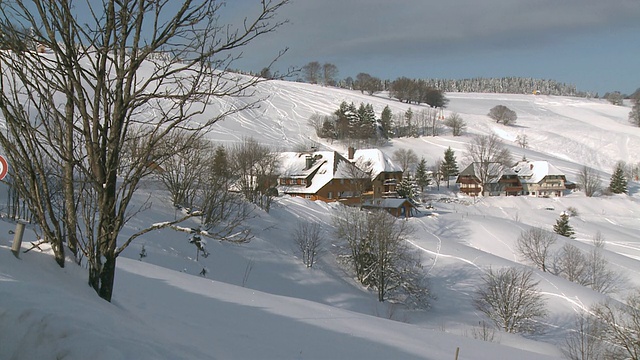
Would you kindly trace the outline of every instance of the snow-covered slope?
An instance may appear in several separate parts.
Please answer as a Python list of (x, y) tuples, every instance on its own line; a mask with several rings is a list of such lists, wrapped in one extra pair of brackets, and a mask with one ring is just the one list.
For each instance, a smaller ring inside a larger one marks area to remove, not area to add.
[[(119, 258), (113, 304), (100, 300), (86, 284), (86, 271), (71, 264), (60, 270), (46, 252), (34, 250), (16, 259), (9, 252), (14, 224), (0, 221), (0, 359), (52, 358), (85, 359), (141, 358), (230, 359), (390, 359), (451, 359), (459, 346), (461, 359), (531, 359), (560, 358), (562, 340), (571, 325), (571, 314), (605, 298), (599, 294), (546, 273), (536, 272), (550, 309), (545, 333), (527, 337), (498, 333), (496, 344), (473, 339), (473, 330), (484, 317), (473, 308), (472, 296), (487, 267), (525, 264), (513, 251), (518, 234), (531, 225), (550, 229), (561, 211), (573, 206), (579, 215), (570, 219), (578, 238), (570, 241), (586, 250), (597, 230), (606, 237), (606, 256), (617, 271), (625, 274), (632, 285), (640, 286), (640, 201), (637, 182), (631, 184), (631, 196), (586, 198), (580, 193), (557, 199), (518, 197), (485, 198), (475, 202), (442, 188), (427, 191), (435, 213), (407, 220), (415, 230), (410, 240), (420, 254), (435, 296), (431, 309), (423, 311), (408, 310), (399, 305), (377, 303), (374, 295), (350, 279), (331, 255), (331, 220), (335, 205), (286, 197), (278, 198), (269, 214), (257, 210), (250, 223), (256, 236), (251, 243), (238, 245), (208, 241), (209, 257), (195, 260), (195, 249), (188, 241), (188, 235), (167, 230), (153, 232), (136, 240)], [(480, 94), (446, 94), (451, 101), (445, 113), (458, 112), (468, 124), (468, 135), (396, 139), (381, 149), (388, 154), (399, 148), (411, 148), (431, 164), (451, 145), (461, 163), (471, 134), (495, 133), (503, 139), (517, 157), (549, 161), (573, 180), (583, 164), (599, 169), (606, 183), (616, 160), (639, 163), (640, 130), (627, 124), (628, 107), (617, 107), (600, 100), (528, 95)], [(256, 97), (268, 97), (259, 108), (232, 116), (217, 124), (209, 136), (223, 145), (249, 137), (283, 150), (313, 143), (327, 149), (346, 150), (342, 145), (321, 142), (306, 121), (313, 113), (331, 114), (342, 101), (371, 103), (378, 114), (388, 104), (393, 111), (420, 110), (422, 106), (401, 104), (383, 95), (367, 96), (358, 92), (283, 81), (260, 83)], [(296, 257), (291, 234), (300, 220), (326, 223), (327, 254), (310, 270)], [(151, 198), (152, 207), (133, 218), (122, 235), (177, 216), (166, 195), (150, 181), (141, 188), (137, 202)], [(518, 113), (517, 125), (508, 127), (494, 123), (485, 114), (497, 104), (507, 105)], [(527, 134), (530, 148), (520, 149), (513, 141), (520, 134)], [(30, 228), (25, 235), (25, 245), (37, 238)], [(148, 256), (138, 261), (143, 244)], [(207, 277), (197, 275), (205, 268)]]

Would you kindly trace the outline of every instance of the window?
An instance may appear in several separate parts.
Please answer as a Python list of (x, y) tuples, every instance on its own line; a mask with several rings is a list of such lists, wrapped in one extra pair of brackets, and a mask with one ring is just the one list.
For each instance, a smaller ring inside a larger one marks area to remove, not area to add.
[(327, 198), (329, 199), (333, 199), (333, 194), (330, 190), (330, 192), (328, 192), (328, 194)]
[(305, 197), (305, 199), (311, 199), (312, 197), (312, 195), (308, 194), (306, 194)]

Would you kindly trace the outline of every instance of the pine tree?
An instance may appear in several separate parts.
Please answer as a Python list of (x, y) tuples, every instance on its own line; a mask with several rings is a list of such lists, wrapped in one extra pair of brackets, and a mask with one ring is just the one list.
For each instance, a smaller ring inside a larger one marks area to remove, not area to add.
[(399, 197), (402, 198), (412, 199), (416, 197), (417, 195), (413, 186), (413, 182), (408, 178), (403, 178), (403, 180), (398, 185), (396, 189), (397, 192)]
[(459, 170), (458, 168), (455, 154), (451, 147), (447, 148), (444, 153), (444, 160), (442, 164), (441, 171), (442, 175), (447, 181), (447, 189), (450, 185), (450, 177), (458, 174)]
[(612, 193), (619, 194), (627, 193), (627, 181), (626, 177), (624, 173), (624, 168), (625, 166), (623, 162), (617, 162), (616, 166), (612, 175), (610, 183), (609, 188)]
[(416, 172), (415, 173), (416, 179), (415, 179), (418, 186), (420, 186), (421, 192), (425, 191), (424, 190), (424, 187), (429, 185), (431, 180), (429, 176), (427, 168), (426, 161), (424, 157), (422, 157), (416, 168)]
[(355, 127), (354, 132), (355, 137), (361, 139), (365, 139), (372, 138), (375, 133), (375, 113), (371, 104), (367, 104), (361, 103), (357, 111), (357, 123), (353, 126)]
[(553, 228), (554, 232), (562, 236), (573, 238), (575, 233), (573, 229), (569, 223), (569, 217), (567, 213), (563, 212), (557, 220), (556, 223)]
[(392, 117), (393, 115), (391, 110), (388, 105), (382, 110), (380, 121), (382, 127), (383, 135), (387, 138), (389, 138), (392, 134)]

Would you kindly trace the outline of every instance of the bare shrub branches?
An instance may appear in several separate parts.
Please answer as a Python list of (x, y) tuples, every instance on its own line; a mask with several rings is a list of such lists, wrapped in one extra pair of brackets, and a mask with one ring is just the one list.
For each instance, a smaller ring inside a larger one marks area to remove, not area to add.
[(533, 227), (522, 232), (518, 238), (516, 245), (517, 246), (517, 250), (521, 256), (530, 261), (541, 270), (544, 272), (548, 271), (547, 267), (550, 256), (550, 248), (556, 241), (556, 235), (541, 228)]
[(317, 223), (300, 222), (293, 235), (294, 242), (298, 251), (302, 258), (303, 264), (310, 268), (313, 266), (323, 253), (323, 247), (326, 240), (322, 232), (322, 226)]
[(537, 287), (539, 283), (533, 279), (533, 271), (515, 268), (506, 268), (498, 270), (489, 269), (484, 278), (484, 283), (478, 288), (474, 301), (476, 308), (485, 314), (503, 331), (512, 333), (519, 332), (535, 332), (535, 320), (545, 317), (547, 313), (544, 297), (538, 292)]

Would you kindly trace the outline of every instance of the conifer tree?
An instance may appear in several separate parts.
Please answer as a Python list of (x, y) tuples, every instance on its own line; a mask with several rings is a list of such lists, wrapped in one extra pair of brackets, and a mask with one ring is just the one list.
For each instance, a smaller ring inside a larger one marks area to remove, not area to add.
[(428, 174), (428, 172), (425, 158), (423, 157), (422, 157), (416, 168), (416, 170), (415, 174), (416, 178), (415, 180), (418, 186), (420, 186), (421, 192), (425, 191), (424, 190), (424, 187), (429, 185), (431, 180)]
[(450, 185), (450, 177), (458, 174), (459, 170), (458, 168), (455, 154), (451, 147), (447, 148), (444, 153), (444, 160), (441, 169), (442, 175), (447, 181), (447, 189)]
[(382, 110), (380, 121), (382, 127), (383, 135), (387, 138), (389, 138), (392, 134), (392, 117), (393, 115), (391, 110), (388, 105)]
[(404, 198), (411, 199), (415, 198), (416, 196), (415, 190), (413, 186), (413, 182), (408, 178), (403, 178), (403, 180), (398, 185), (396, 190), (400, 198)]
[(567, 213), (563, 212), (557, 220), (553, 228), (554, 232), (560, 235), (565, 237), (574, 238), (575, 232), (572, 227), (569, 223), (569, 217)]
[(609, 188), (612, 193), (619, 194), (627, 193), (627, 180), (624, 171), (625, 166), (623, 162), (617, 162), (616, 166), (612, 175), (610, 183)]

